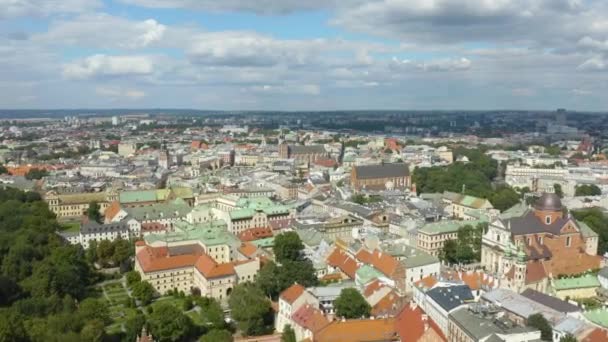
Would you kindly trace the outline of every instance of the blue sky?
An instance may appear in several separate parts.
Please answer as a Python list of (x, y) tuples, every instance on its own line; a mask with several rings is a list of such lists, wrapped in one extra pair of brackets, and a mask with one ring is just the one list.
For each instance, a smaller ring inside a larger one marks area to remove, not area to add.
[(134, 108), (157, 107), (242, 110), (429, 109), (554, 109), (560, 107), (581, 110), (607, 110), (608, 99), (608, 4), (600, 0), (321, 0), (221, 0), (0, 0), (0, 108)]

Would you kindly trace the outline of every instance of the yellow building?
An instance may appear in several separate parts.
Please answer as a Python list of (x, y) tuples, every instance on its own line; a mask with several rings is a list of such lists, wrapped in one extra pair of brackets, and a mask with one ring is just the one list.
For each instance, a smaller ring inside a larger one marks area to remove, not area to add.
[(85, 215), (91, 202), (97, 202), (100, 207), (100, 212), (103, 214), (105, 210), (112, 202), (118, 198), (116, 193), (111, 191), (103, 192), (70, 193), (60, 194), (54, 191), (50, 191), (45, 194), (44, 199), (47, 203), (51, 211), (55, 213), (58, 218), (76, 218)]

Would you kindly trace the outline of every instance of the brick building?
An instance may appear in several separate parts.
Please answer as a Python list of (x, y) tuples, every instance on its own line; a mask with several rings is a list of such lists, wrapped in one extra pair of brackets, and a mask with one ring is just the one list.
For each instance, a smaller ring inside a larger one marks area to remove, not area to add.
[(351, 172), (351, 185), (355, 190), (368, 189), (372, 190), (397, 189), (405, 189), (410, 187), (411, 183), (411, 179), (409, 165), (404, 163), (393, 163), (389, 164), (368, 165), (354, 166)]

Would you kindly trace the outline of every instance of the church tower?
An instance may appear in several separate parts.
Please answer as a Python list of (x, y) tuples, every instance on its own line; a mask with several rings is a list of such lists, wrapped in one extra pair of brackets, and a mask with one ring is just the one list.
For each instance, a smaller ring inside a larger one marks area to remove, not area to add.
[(521, 248), (516, 255), (514, 267), (515, 267), (514, 278), (514, 282), (515, 292), (519, 292), (523, 291), (524, 286), (525, 286), (526, 272), (527, 267), (526, 262), (526, 254)]

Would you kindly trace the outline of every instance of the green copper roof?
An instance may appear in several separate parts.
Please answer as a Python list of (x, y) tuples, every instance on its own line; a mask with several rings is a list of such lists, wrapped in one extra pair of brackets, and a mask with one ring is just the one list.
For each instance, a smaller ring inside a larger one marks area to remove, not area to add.
[(274, 246), (274, 237), (271, 237), (267, 238), (259, 239), (251, 241), (252, 244), (259, 248), (269, 248)]
[(364, 285), (376, 279), (384, 276), (382, 272), (371, 266), (367, 265), (362, 265), (356, 272), (356, 279), (359, 284), (363, 284)]
[(153, 202), (157, 201), (157, 197), (156, 190), (138, 190), (136, 191), (124, 191), (119, 193), (119, 199), (120, 203), (128, 203), (149, 202)]
[(125, 208), (125, 211), (133, 218), (139, 221), (164, 219), (185, 217), (192, 209), (181, 199), (177, 199), (168, 203), (158, 203), (151, 205), (147, 205), (139, 207)]
[(598, 309), (596, 310), (588, 311), (583, 313), (584, 317), (593, 323), (605, 328), (608, 328), (608, 310), (604, 309)]
[(198, 241), (207, 246), (228, 245), (233, 245), (236, 239), (236, 237), (227, 231), (225, 222), (221, 220), (217, 220), (209, 223), (191, 224), (184, 221), (177, 222), (174, 226), (175, 231), (161, 234), (150, 234), (145, 236), (144, 238), (147, 243), (152, 243), (160, 241), (168, 243), (172, 242), (193, 241)]
[(580, 277), (573, 278), (569, 278), (555, 279), (553, 286), (555, 290), (563, 290), (583, 288), (598, 287), (601, 285), (595, 274), (588, 274)]
[(452, 233), (456, 233), (461, 226), (470, 225), (474, 227), (478, 224), (487, 222), (486, 217), (484, 216), (479, 220), (458, 221), (460, 220), (444, 220), (427, 224), (418, 230), (428, 235), (443, 234)]
[(254, 198), (240, 198), (235, 205), (241, 209), (232, 210), (229, 214), (231, 219), (236, 220), (250, 218), (254, 215), (256, 211), (263, 212), (269, 216), (281, 214), (288, 214), (291, 206), (276, 204), (273, 201), (266, 197), (256, 197)]

